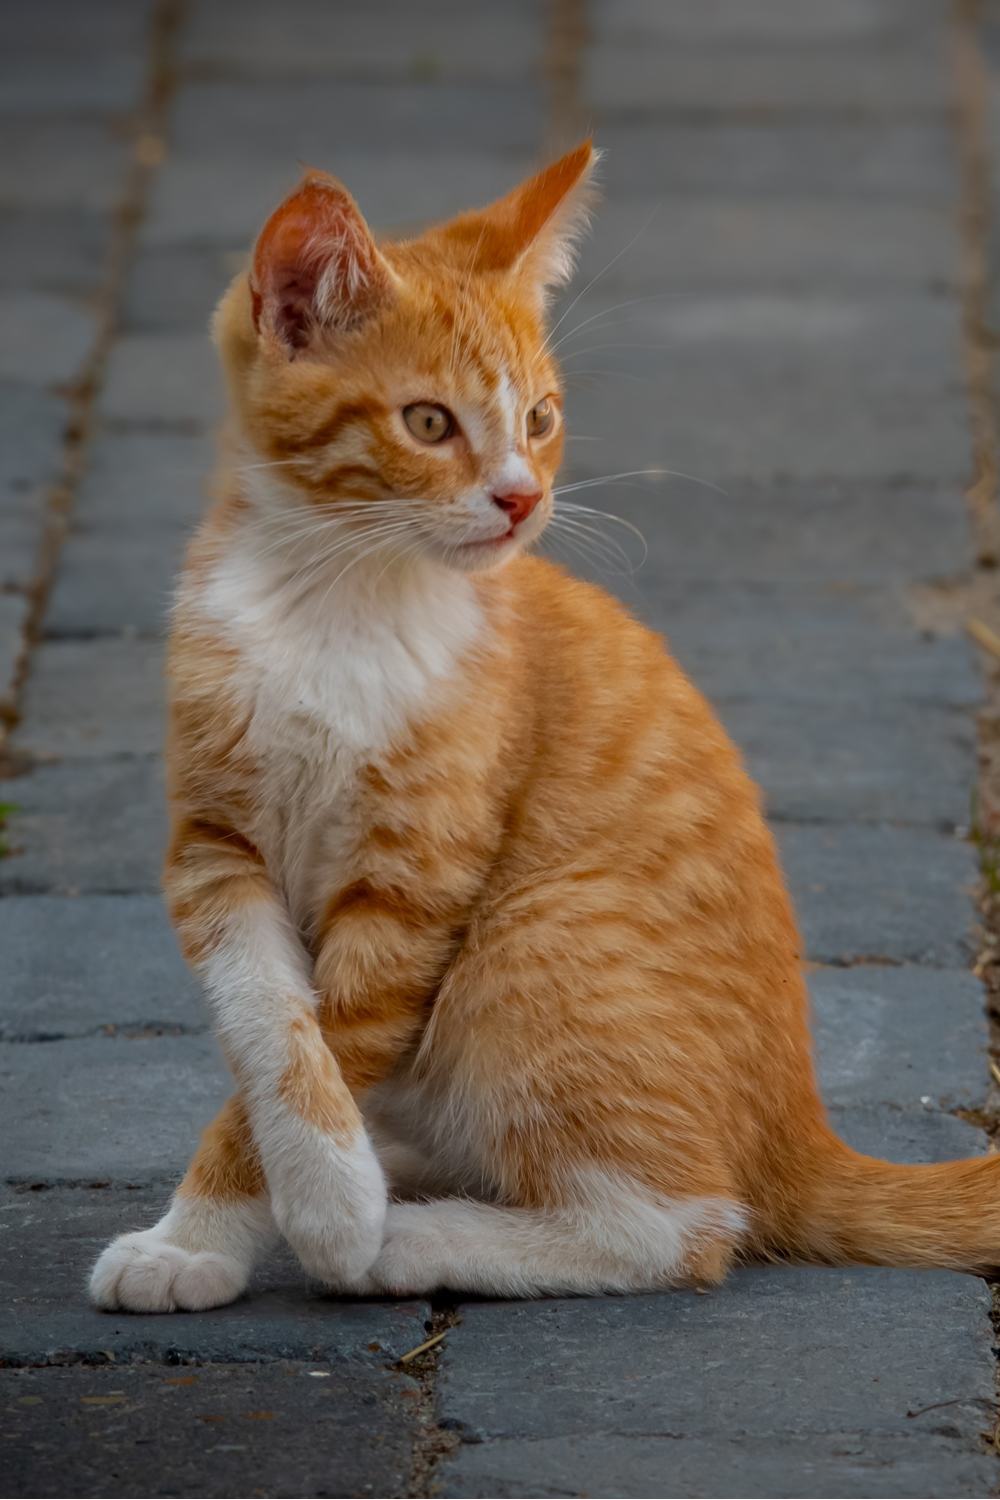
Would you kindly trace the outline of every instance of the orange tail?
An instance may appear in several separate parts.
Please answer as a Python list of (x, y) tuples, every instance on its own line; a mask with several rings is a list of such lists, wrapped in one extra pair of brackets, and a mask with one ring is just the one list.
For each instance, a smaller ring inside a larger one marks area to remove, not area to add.
[(921, 1166), (903, 1166), (860, 1155), (831, 1135), (810, 1170), (799, 1205), (792, 1244), (783, 1247), (804, 1258), (837, 1264), (862, 1263), (904, 1267), (932, 1267), (985, 1272), (1000, 1266), (1000, 1155)]

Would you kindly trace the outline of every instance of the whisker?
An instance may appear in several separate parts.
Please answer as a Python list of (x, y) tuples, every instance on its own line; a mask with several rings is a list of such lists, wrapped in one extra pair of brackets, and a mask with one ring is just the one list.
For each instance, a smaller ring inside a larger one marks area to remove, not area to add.
[(554, 335), (573, 309), (593, 286), (633, 247), (650, 226), (660, 211), (660, 205), (656, 205), (646, 221), (635, 234), (584, 286), (573, 298), (551, 329), (543, 345), (543, 352), (551, 352), (551, 341)]
[(555, 515), (552, 524), (582, 538), (587, 538), (595, 548), (599, 547), (601, 554), (610, 559), (617, 558), (628, 572), (634, 571), (632, 561), (616, 539), (605, 536), (595, 528), (575, 518)]
[(582, 330), (604, 318), (631, 307), (649, 303), (655, 300), (664, 300), (693, 295), (688, 292), (669, 292), (665, 291), (628, 299), (610, 307), (599, 310), (577, 325), (547, 350), (548, 354), (554, 354), (566, 342)]
[(610, 574), (617, 578), (633, 582), (631, 573), (603, 557), (594, 550), (591, 540), (571, 533), (553, 530), (545, 534), (551, 542), (561, 541), (574, 556), (582, 560), (585, 566), (594, 567), (603, 576)]
[(618, 474), (608, 475), (590, 478), (554, 488), (553, 495), (560, 495), (594, 487), (604, 483), (610, 483), (640, 477), (672, 477), (684, 479), (706, 487), (727, 498), (727, 491), (707, 480), (689, 473), (668, 468), (659, 467), (635, 471), (624, 471)]
[(643, 548), (643, 556), (639, 565), (641, 567), (648, 558), (649, 550), (647, 541), (641, 530), (631, 522), (624, 518), (613, 513), (563, 500), (560, 504), (560, 510), (569, 510), (573, 512), (580, 512), (589, 516), (601, 518), (621, 526), (636, 536)]
[(265, 461), (233, 466), (232, 472), (240, 474), (264, 470), (298, 466), (302, 465), (302, 458), (297, 456), (289, 459), (277, 461)]

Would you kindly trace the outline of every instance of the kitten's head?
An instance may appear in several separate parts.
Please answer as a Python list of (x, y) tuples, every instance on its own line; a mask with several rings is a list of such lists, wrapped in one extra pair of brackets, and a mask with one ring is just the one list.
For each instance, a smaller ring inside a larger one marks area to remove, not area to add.
[(312, 506), (369, 535), (432, 555), (466, 571), (498, 565), (537, 537), (551, 512), (553, 479), (562, 454), (562, 397), (558, 373), (545, 341), (544, 316), (547, 294), (571, 274), (573, 239), (585, 218), (587, 185), (596, 155), (587, 141), (497, 202), (405, 241), (377, 244), (351, 196), (336, 180), (312, 171), (269, 219), (257, 242), (249, 271), (234, 283), (219, 309), (215, 325), (243, 434), (289, 502)]

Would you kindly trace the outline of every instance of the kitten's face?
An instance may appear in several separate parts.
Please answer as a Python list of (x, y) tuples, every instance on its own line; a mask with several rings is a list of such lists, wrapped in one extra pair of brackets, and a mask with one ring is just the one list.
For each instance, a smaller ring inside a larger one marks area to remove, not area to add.
[(414, 241), (377, 247), (352, 201), (331, 179), (309, 178), (269, 221), (258, 244), (249, 281), (234, 287), (220, 311), (218, 329), (246, 435), (268, 468), (261, 471), (285, 505), (308, 505), (390, 552), (432, 555), (452, 567), (469, 571), (499, 566), (539, 536), (551, 514), (553, 481), (563, 450), (562, 398), (557, 369), (547, 351), (542, 319), (545, 289), (567, 274), (570, 205), (593, 160), (589, 143), (489, 209), (463, 217)]

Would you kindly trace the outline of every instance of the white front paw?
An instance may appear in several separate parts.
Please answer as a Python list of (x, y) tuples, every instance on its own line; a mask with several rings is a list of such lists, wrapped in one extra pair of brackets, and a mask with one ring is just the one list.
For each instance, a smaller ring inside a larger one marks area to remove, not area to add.
[(266, 1166), (273, 1215), (277, 1226), (307, 1273), (329, 1285), (344, 1285), (361, 1277), (380, 1252), (387, 1202), (386, 1186), (379, 1162), (365, 1136), (345, 1150), (330, 1139), (311, 1143), (290, 1165)]
[(249, 1274), (245, 1265), (231, 1255), (213, 1251), (190, 1252), (170, 1242), (158, 1228), (119, 1236), (102, 1253), (92, 1271), (89, 1285), (92, 1301), (105, 1310), (163, 1313), (180, 1310), (197, 1311), (233, 1302), (245, 1289)]

